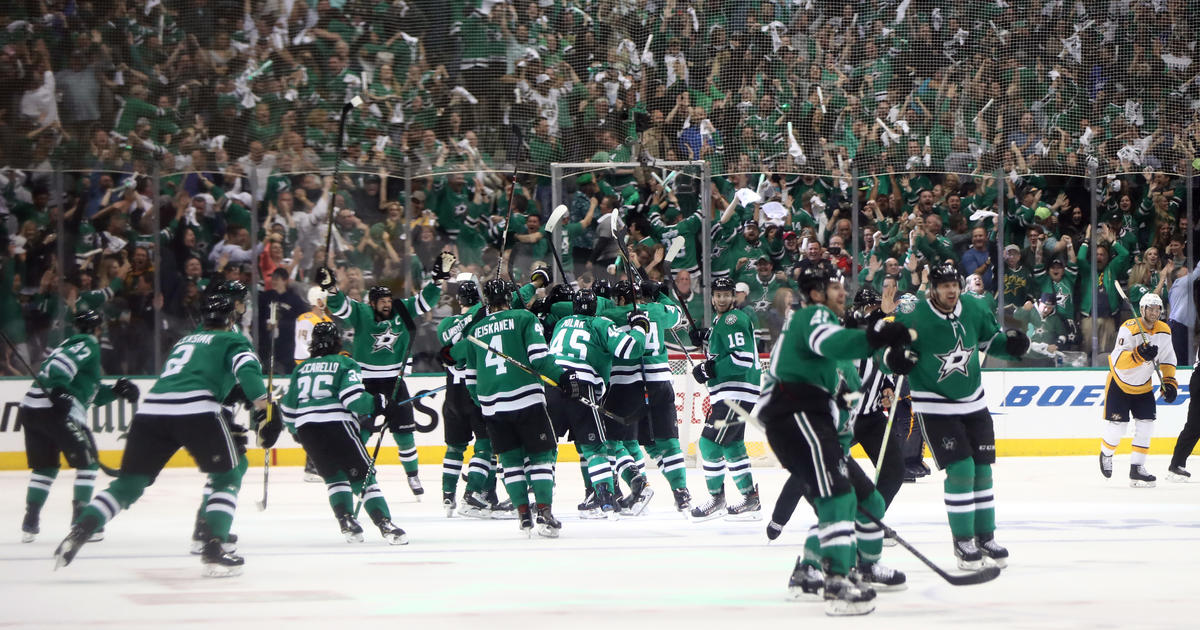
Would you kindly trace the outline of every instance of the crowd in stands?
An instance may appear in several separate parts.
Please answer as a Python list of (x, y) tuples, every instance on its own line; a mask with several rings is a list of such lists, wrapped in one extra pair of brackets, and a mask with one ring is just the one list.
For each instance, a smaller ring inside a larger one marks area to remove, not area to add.
[[(0, 327), (33, 360), (69, 332), (69, 314), (84, 307), (104, 310), (106, 372), (154, 374), (163, 348), (194, 328), (204, 291), (226, 280), (240, 280), (256, 292), (244, 324), (266, 353), (261, 314), (272, 301), (299, 316), (314, 267), (325, 263), (326, 227), (334, 207), (332, 255), (346, 293), (360, 299), (377, 282), (407, 294), (427, 280), (422, 268), (443, 248), (455, 251), (467, 272), (491, 274), (506, 233), (510, 252), (501, 263), (521, 281), (538, 265), (553, 265), (551, 162), (592, 162), (560, 182), (569, 215), (557, 231), (563, 268), (580, 285), (639, 273), (673, 281), (696, 320), (704, 316), (703, 271), (735, 278), (742, 307), (755, 312), (764, 348), (777, 334), (795, 297), (796, 272), (819, 264), (896, 302), (924, 290), (927, 267), (949, 260), (960, 266), (968, 290), (994, 303), (1008, 325), (1027, 327), (1039, 356), (1052, 363), (1089, 351), (1096, 337), (1103, 365), (1119, 320), (1131, 312), (1113, 286), (1118, 282), (1135, 304), (1146, 291), (1162, 295), (1178, 343), (1194, 331), (1193, 260), (1200, 83), (1193, 58), (1200, 13), (1192, 0), (871, 0), (13, 0), (0, 13), (0, 235), (4, 240)], [(448, 296), (422, 321), (416, 358), (433, 368), (434, 326), (452, 307)], [(697, 168), (656, 168), (663, 161), (705, 160), (714, 176), (705, 182)], [(633, 260), (624, 261), (611, 235), (613, 209)], [(291, 369), (291, 339), (276, 348), (278, 370)], [(22, 370), (6, 344), (0, 369), (14, 375)], [(348, 114), (339, 139), (342, 106), (356, 95), (366, 101)], [(681, 235), (685, 249), (671, 262), (664, 252)]]

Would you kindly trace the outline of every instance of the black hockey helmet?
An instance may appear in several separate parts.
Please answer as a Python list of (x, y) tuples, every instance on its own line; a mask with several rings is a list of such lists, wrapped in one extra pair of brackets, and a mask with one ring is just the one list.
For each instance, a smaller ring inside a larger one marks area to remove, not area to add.
[(635, 285), (628, 280), (621, 280), (613, 286), (611, 294), (612, 299), (624, 298), (627, 304), (634, 303), (637, 291)]
[(546, 301), (551, 304), (555, 303), (573, 301), (574, 293), (568, 284), (557, 284), (551, 288)]
[(594, 316), (597, 310), (598, 302), (596, 294), (591, 289), (581, 289), (573, 295), (573, 313), (580, 315)]
[(338, 353), (341, 349), (341, 333), (336, 324), (332, 322), (320, 322), (314, 326), (309, 347), (309, 352), (312, 357), (318, 357)]
[(73, 319), (73, 326), (79, 333), (88, 334), (99, 328), (103, 321), (101, 314), (94, 310), (88, 309), (77, 312)]
[(592, 291), (599, 297), (611, 298), (612, 294), (612, 287), (608, 280), (603, 278), (595, 280), (592, 286)]
[(870, 306), (879, 305), (883, 302), (880, 294), (871, 287), (862, 287), (855, 295), (853, 305), (855, 309), (861, 309)]
[(480, 294), (478, 284), (473, 280), (466, 280), (458, 283), (456, 292), (456, 296), (460, 306), (469, 307), (476, 305), (480, 302)]
[(207, 328), (219, 328), (227, 326), (230, 322), (235, 309), (234, 302), (229, 295), (219, 292), (206, 297), (202, 314), (203, 325)]
[(809, 300), (809, 291), (824, 291), (827, 287), (834, 279), (832, 275), (822, 266), (811, 266), (801, 270), (798, 280), (798, 285), (804, 299)]
[(929, 267), (928, 279), (931, 287), (936, 287), (942, 283), (951, 282), (958, 283), (961, 287), (961, 278), (957, 268), (952, 261), (947, 261), (940, 264)]
[(662, 287), (660, 283), (652, 280), (646, 279), (639, 284), (639, 292), (642, 299), (647, 301), (654, 300), (660, 291)]
[(237, 280), (229, 280), (220, 284), (216, 293), (227, 296), (234, 302), (245, 302), (248, 292), (246, 285)]
[(383, 298), (391, 298), (393, 294), (389, 287), (381, 285), (375, 285), (370, 288), (368, 294), (368, 301), (372, 304)]
[(715, 293), (719, 291), (726, 291), (731, 293), (735, 293), (735, 283), (730, 277), (720, 277), (713, 280), (711, 286), (711, 292)]
[(506, 280), (499, 278), (493, 278), (485, 283), (483, 289), (483, 294), (486, 301), (489, 306), (504, 306), (508, 305), (511, 293), (510, 288), (510, 283)]

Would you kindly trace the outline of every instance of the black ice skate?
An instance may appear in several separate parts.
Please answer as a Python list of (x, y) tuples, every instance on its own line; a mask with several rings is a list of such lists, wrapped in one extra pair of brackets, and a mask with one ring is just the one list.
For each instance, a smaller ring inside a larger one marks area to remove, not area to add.
[(1112, 456), (1100, 453), (1099, 458), (1099, 462), (1101, 474), (1106, 478), (1111, 478), (1112, 472)]
[(391, 545), (404, 545), (409, 543), (404, 530), (395, 525), (391, 520), (385, 517), (381, 517), (373, 520), (384, 539)]
[(1190, 474), (1184, 467), (1177, 465), (1171, 465), (1168, 469), (1166, 480), (1177, 483), (1186, 483), (1190, 481)]
[(81, 547), (87, 542), (90, 537), (91, 529), (83, 524), (77, 524), (72, 526), (67, 536), (58, 546), (55, 551), (55, 570), (62, 567), (69, 565), (76, 555)]
[(702, 505), (692, 509), (690, 514), (693, 521), (700, 522), (710, 520), (724, 516), (726, 512), (726, 506), (724, 492), (722, 491), (712, 495), (709, 501)]
[[(73, 523), (78, 520), (79, 516), (86, 504), (82, 503), (72, 502), (72, 515), (71, 522)], [(103, 540), (105, 536), (104, 527), (100, 527), (92, 532), (88, 542), (98, 542)]]
[(784, 525), (777, 523), (772, 520), (770, 520), (767, 525), (766, 532), (768, 538), (771, 542), (776, 539), (781, 535)]
[(1144, 465), (1131, 465), (1130, 472), (1130, 487), (1156, 487), (1156, 477), (1148, 472)]
[(864, 615), (872, 612), (875, 608), (874, 600), (875, 594), (871, 588), (860, 586), (846, 576), (828, 574), (825, 579), (823, 596), (826, 603), (826, 614), (830, 616), (841, 616)]
[(691, 507), (691, 500), (690, 491), (685, 487), (672, 490), (674, 497), (674, 501), (676, 510), (687, 515)]
[(762, 519), (761, 507), (757, 484), (750, 491), (743, 495), (743, 501), (736, 505), (729, 506), (727, 510), (726, 520), (735, 521), (758, 521)]
[(222, 542), (215, 537), (206, 542), (201, 558), (203, 567), (203, 576), (208, 577), (229, 577), (241, 574), (244, 564), (244, 559), (232, 552), (225, 551)]
[[(201, 555), (209, 538), (212, 537), (208, 529), (206, 521), (198, 515), (195, 524), (191, 544), (190, 554), (195, 555)], [(238, 537), (235, 533), (230, 533), (227, 538), (222, 544), (224, 550), (231, 553), (236, 552)]]
[(790, 598), (798, 600), (818, 601), (821, 597), (821, 592), (824, 587), (825, 581), (824, 573), (818, 568), (810, 564), (803, 563), (798, 560), (794, 570), (789, 579), (788, 589)]
[(418, 497), (418, 502), (420, 496), (424, 494), (424, 490), (417, 473), (409, 473), (407, 476), (407, 482), (414, 496)]
[(360, 543), (364, 541), (362, 526), (356, 521), (352, 515), (348, 513), (337, 515), (337, 518), (341, 532), (345, 537), (347, 542), (356, 543)]
[[(586, 495), (584, 501), (578, 504), (579, 518), (585, 520), (594, 520), (608, 518), (601, 510), (599, 501), (594, 490), (588, 490)], [(614, 497), (612, 500), (614, 510), (618, 509), (616, 505), (616, 501)]]
[(644, 512), (649, 501), (654, 496), (654, 491), (648, 487), (648, 480), (644, 474), (638, 474), (631, 480), (630, 485), (631, 495), (620, 504), (622, 508), (621, 513), (636, 516), (640, 515)]
[(494, 487), (488, 493), (487, 500), (490, 510), (490, 518), (497, 520), (510, 520), (518, 518), (512, 504), (511, 500), (507, 499), (500, 501)]
[(39, 524), (40, 518), (39, 508), (32, 505), (28, 505), (21, 525), (22, 534), (21, 543), (32, 543), (40, 532)]
[(980, 571), (983, 567), (983, 556), (976, 544), (974, 538), (956, 538), (953, 543), (954, 547), (954, 554), (957, 560), (958, 567), (963, 570), (972, 571)]
[(483, 495), (477, 492), (468, 492), (464, 496), (458, 510), (459, 514), (466, 517), (479, 518), (489, 518), (491, 510)]
[(862, 581), (879, 591), (899, 591), (907, 588), (905, 574), (900, 571), (886, 567), (877, 562), (867, 562), (859, 560), (858, 573)]
[(606, 518), (610, 520), (618, 520), (620, 516), (619, 513), (619, 506), (611, 490), (605, 485), (596, 485), (592, 497), (598, 513), (594, 512), (592, 516), (585, 516), (582, 510), (580, 514), (581, 518)]
[(456, 505), (455, 494), (452, 490), (451, 492), (443, 492), (443, 507), (446, 513), (447, 518), (450, 518), (454, 516)]
[(976, 537), (977, 546), (982, 555), (990, 560), (999, 568), (1006, 568), (1009, 554), (1007, 549), (994, 541), (994, 534), (985, 534)]
[(517, 508), (520, 530), (528, 537), (532, 537), (532, 533), (534, 528), (533, 520), (529, 504), (517, 506)]
[(538, 535), (548, 538), (558, 538), (562, 527), (561, 522), (556, 519), (551, 512), (551, 505), (539, 504), (537, 507), (537, 531)]

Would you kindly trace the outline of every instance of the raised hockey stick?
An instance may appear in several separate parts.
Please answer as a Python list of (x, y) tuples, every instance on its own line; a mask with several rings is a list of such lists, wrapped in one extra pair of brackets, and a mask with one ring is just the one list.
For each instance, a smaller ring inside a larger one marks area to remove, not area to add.
[[(618, 235), (618, 224), (619, 210), (614, 207), (609, 216), (609, 226), (612, 238), (616, 241), (624, 259), (626, 268), (632, 280), (635, 275), (638, 279), (640, 284), (644, 279), (640, 269), (633, 267), (623, 236)], [(644, 358), (639, 355), (639, 365), (644, 405), (649, 415), (650, 404), (648, 390), (646, 383), (646, 376)], [(637, 301), (640, 288), (634, 291), (630, 304), (633, 314), (638, 312)]]
[(900, 393), (906, 379), (906, 375), (900, 375), (897, 378), (893, 388), (893, 394), (884, 433), (881, 444), (878, 457), (874, 464), (875, 468), (874, 479), (874, 483), (877, 485), (890, 436), (896, 411), (899, 405)]
[[(567, 214), (569, 209), (564, 205), (559, 204), (554, 210), (549, 218), (544, 230), (552, 236), (559, 225)], [(570, 281), (565, 270), (559, 253), (551, 237), (550, 250), (563, 281), (569, 284)]]
[[(21, 367), (42, 390), (49, 394), (52, 390), (44, 384), (38, 375), (20, 354), (15, 344), (4, 331), (0, 331), (0, 336), (9, 348), (12, 355), (17, 359)], [(68, 426), (78, 426), (89, 444), (90, 454), (96, 461), (100, 469), (107, 475), (111, 477), (119, 477), (119, 471), (102, 463), (99, 458), (98, 449), (90, 428), (84, 423), (75, 423)], [(68, 417), (68, 422), (72, 421)]]
[[(1120, 283), (1114, 279), (1113, 283), (1117, 293), (1120, 297), (1130, 308), (1131, 312), (1133, 311), (1133, 305), (1122, 288)], [(1143, 343), (1149, 343), (1149, 338), (1141, 323), (1141, 317), (1136, 315), (1133, 319), (1137, 325)], [(1160, 384), (1160, 394), (1162, 390), (1163, 377), (1157, 361), (1151, 361)]]
[[(426, 391), (394, 404), (396, 408), (409, 404), (411, 404), (420, 399), (430, 396), (447, 388), (447, 385), (443, 385), (431, 390)], [(379, 425), (373, 424), (371, 428), (372, 433), (379, 429)], [(418, 431), (419, 429), (421, 425), (418, 425)]]
[(339, 118), (337, 139), (334, 160), (333, 180), (330, 191), (329, 212), (324, 250), (325, 254), (325, 266), (333, 267), (329, 258), (333, 229), (333, 225), (337, 211), (336, 202), (339, 182), (338, 178), (340, 173), (341, 159), (343, 149), (346, 118), (349, 112), (363, 103), (363, 99), (357, 95), (343, 105)]
[[(269, 307), (269, 313), (267, 321), (270, 337), (268, 364), (267, 387), (268, 403), (266, 409), (266, 417), (263, 424), (269, 423), (273, 420), (281, 421), (283, 420), (273, 418), (274, 405), (272, 404), (274, 395), (273, 380), (275, 343), (278, 337), (278, 302), (272, 302)], [(267, 508), (268, 498), (269, 470), (273, 448), (264, 448), (264, 461), (263, 492), (261, 500), (256, 503), (258, 511), (263, 511)]]
[[(497, 349), (493, 348), (473, 335), (469, 335), (465, 338), (475, 345), (494, 354), (525, 372), (537, 378), (547, 385), (554, 387), (559, 387), (557, 382)], [(579, 402), (615, 421), (627, 423), (627, 419), (612, 413), (604, 409), (592, 400), (582, 397)]]
[[(504, 260), (505, 251), (507, 247), (508, 236), (511, 230), (511, 220), (514, 206), (513, 200), (517, 183), (518, 167), (514, 163), (514, 168), (509, 180), (511, 187), (507, 197), (507, 214), (504, 226), (504, 232), (502, 236), (502, 242), (496, 266), (494, 278), (499, 278), (501, 265)], [(510, 251), (508, 263), (508, 270), (509, 278), (512, 279), (512, 255)], [(519, 128), (514, 127), (514, 133)]]
[(920, 561), (950, 584), (957, 586), (980, 584), (993, 580), (1000, 575), (1001, 569), (995, 566), (988, 566), (978, 571), (959, 575), (951, 574), (936, 565), (879, 519), (861, 508), (857, 510), (869, 520), (884, 530), (885, 535), (890, 536), (911, 553)]
[[(676, 257), (681, 253), (685, 243), (684, 237), (676, 236), (671, 242), (664, 256), (664, 271), (663, 275), (664, 281), (671, 290), (679, 304), (683, 315), (688, 324), (690, 330), (696, 330), (697, 326), (687, 307), (686, 303), (674, 282), (671, 264)], [(676, 342), (684, 352), (684, 356), (690, 366), (694, 371), (695, 365), (687, 349), (672, 327), (670, 331)], [(702, 345), (698, 348), (707, 355), (706, 349)]]

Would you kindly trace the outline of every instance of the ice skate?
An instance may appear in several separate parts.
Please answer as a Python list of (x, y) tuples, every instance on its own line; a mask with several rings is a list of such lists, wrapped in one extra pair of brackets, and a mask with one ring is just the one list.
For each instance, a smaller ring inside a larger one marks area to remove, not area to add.
[(864, 615), (872, 612), (875, 608), (874, 600), (875, 594), (868, 586), (865, 590), (846, 576), (830, 574), (826, 576), (823, 588), (823, 596), (826, 603), (826, 614), (830, 616), (843, 616)]
[(1106, 478), (1111, 478), (1112, 474), (1112, 456), (1100, 453), (1099, 458), (1099, 462), (1101, 474)]
[(692, 509), (690, 514), (693, 521), (698, 522), (702, 522), (722, 517), (726, 512), (726, 505), (723, 491), (713, 495), (709, 501), (702, 505)]
[(611, 491), (605, 485), (596, 485), (593, 499), (598, 511), (598, 516), (584, 517), (582, 510), (581, 513), (581, 518), (606, 518), (610, 520), (618, 520), (620, 517), (617, 503)]
[(303, 476), (304, 482), (315, 483), (324, 482), (311, 459), (306, 456), (306, 461)]
[(1148, 472), (1144, 465), (1139, 464), (1130, 466), (1130, 486), (1135, 488), (1140, 487), (1156, 487), (1156, 477)]
[(729, 506), (727, 509), (726, 520), (733, 521), (760, 521), (762, 517), (760, 501), (757, 484), (752, 489), (743, 496), (743, 501), (737, 505)]
[(562, 527), (561, 522), (556, 519), (551, 512), (551, 506), (543, 504), (537, 506), (537, 531), (538, 535), (548, 538), (558, 538)]
[(769, 541), (773, 541), (779, 537), (783, 531), (784, 525), (777, 523), (772, 520), (770, 520), (765, 531)]
[(686, 487), (674, 489), (672, 491), (676, 510), (687, 515), (691, 507), (691, 499), (690, 492)]
[(80, 549), (87, 541), (90, 536), (90, 529), (81, 524), (77, 524), (72, 526), (68, 534), (55, 550), (55, 570), (70, 564)]
[(39, 523), (39, 512), (30, 506), (27, 510), (23, 519), (21, 528), (22, 532), (21, 543), (32, 543), (40, 532)]
[(494, 488), (487, 496), (487, 500), (490, 511), (490, 518), (496, 520), (512, 520), (517, 517), (511, 500), (507, 499), (500, 502)]
[(420, 501), (420, 496), (424, 494), (424, 489), (417, 474), (407, 474), (407, 483), (414, 496)]
[(347, 542), (354, 543), (360, 543), (364, 541), (363, 530), (361, 526), (350, 513), (338, 515), (337, 518), (341, 532), (345, 537)]
[(226, 551), (221, 540), (213, 538), (206, 542), (201, 558), (203, 567), (203, 576), (208, 577), (228, 577), (241, 575), (244, 564), (244, 559), (232, 552)]
[(633, 478), (630, 484), (631, 490), (630, 496), (625, 501), (624, 508), (620, 513), (635, 516), (641, 515), (644, 512), (649, 501), (654, 496), (654, 491), (648, 486), (648, 482), (644, 474), (639, 474)]
[(384, 539), (391, 545), (404, 545), (408, 544), (408, 540), (404, 531), (387, 518), (379, 518), (374, 521)]
[[(607, 518), (607, 515), (602, 513), (599, 502), (594, 491), (590, 489), (586, 495), (584, 501), (578, 504), (579, 518), (583, 520), (595, 520)], [(613, 509), (617, 509), (615, 499), (613, 499)]]
[(1176, 465), (1171, 465), (1168, 469), (1166, 480), (1177, 483), (1186, 483), (1190, 482), (1190, 474), (1184, 467)]
[(519, 521), (519, 529), (528, 537), (532, 537), (534, 527), (533, 518), (528, 504), (517, 506), (517, 510)]
[(968, 571), (980, 571), (983, 567), (983, 556), (976, 544), (974, 539), (970, 538), (960, 538), (954, 540), (954, 554), (957, 560), (957, 564), (960, 569)]
[(462, 516), (474, 518), (489, 518), (491, 511), (489, 506), (485, 499), (480, 493), (474, 492), (470, 492), (465, 494), (459, 506), (458, 513)]
[(869, 562), (860, 561), (858, 567), (858, 574), (864, 582), (879, 591), (898, 591), (907, 589), (905, 573), (886, 567), (877, 562)]
[[(201, 555), (211, 535), (203, 518), (198, 517), (195, 522), (190, 551), (191, 555)], [(234, 533), (230, 533), (226, 541), (222, 543), (224, 551), (232, 553), (236, 551), (237, 547), (238, 536)]]
[(824, 587), (825, 579), (824, 573), (818, 568), (810, 564), (798, 562), (789, 579), (788, 589), (790, 597), (795, 600), (817, 601), (821, 600), (821, 593)]
[[(73, 523), (78, 520), (79, 516), (86, 504), (72, 502), (72, 515), (71, 522)], [(90, 535), (88, 542), (98, 542), (103, 540), (105, 536), (104, 527), (99, 527)]]
[(454, 516), (456, 504), (455, 494), (452, 490), (451, 492), (443, 492), (443, 507), (447, 518), (451, 518)]
[(976, 539), (978, 550), (985, 558), (989, 559), (999, 568), (1006, 568), (1009, 554), (1007, 549), (994, 541), (994, 534), (978, 535)]

